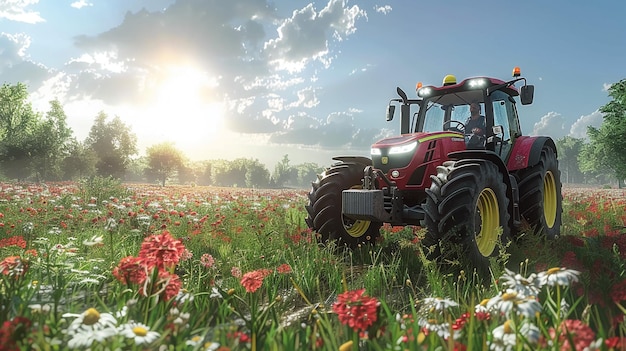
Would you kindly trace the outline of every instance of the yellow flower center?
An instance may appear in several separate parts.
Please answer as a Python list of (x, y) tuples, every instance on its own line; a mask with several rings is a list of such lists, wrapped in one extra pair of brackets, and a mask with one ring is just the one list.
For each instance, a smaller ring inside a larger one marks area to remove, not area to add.
[(140, 336), (146, 336), (148, 332), (149, 331), (145, 328), (141, 326), (135, 326), (132, 330), (135, 335)]
[(547, 270), (547, 274), (550, 275), (554, 274), (562, 270), (561, 269), (560, 267), (554, 267), (552, 268), (551, 268)]
[(491, 300), (487, 298), (485, 299), (483, 299), (480, 303), (480, 305), (484, 307), (485, 305), (486, 307), (487, 303)]
[(83, 323), (83, 324), (88, 325), (92, 325), (98, 322), (100, 318), (100, 313), (94, 308), (90, 308), (84, 312)]
[(503, 301), (507, 301), (514, 300), (517, 296), (517, 292), (507, 292), (502, 295), (502, 299)]
[(508, 320), (504, 323), (503, 328), (505, 333), (508, 334), (512, 333), (514, 332), (510, 325), (511, 321), (509, 320)]
[(339, 347), (339, 351), (348, 351), (352, 350), (353, 342), (354, 341), (350, 341), (346, 342)]

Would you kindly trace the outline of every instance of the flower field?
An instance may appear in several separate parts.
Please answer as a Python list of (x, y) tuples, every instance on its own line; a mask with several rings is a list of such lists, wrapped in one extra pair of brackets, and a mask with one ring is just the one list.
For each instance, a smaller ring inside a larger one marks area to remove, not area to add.
[(87, 183), (41, 184), (0, 184), (0, 350), (487, 350), (626, 350), (626, 191), (564, 188), (562, 236), (547, 242), (526, 230), (501, 259), (491, 262), (495, 278), (488, 284), (463, 268), (462, 259), (439, 266), (425, 260), (420, 250), (421, 227), (384, 227), (379, 243), (352, 250), (318, 244), (316, 235), (305, 226), (307, 190), (271, 190), (133, 185), (97, 178)]

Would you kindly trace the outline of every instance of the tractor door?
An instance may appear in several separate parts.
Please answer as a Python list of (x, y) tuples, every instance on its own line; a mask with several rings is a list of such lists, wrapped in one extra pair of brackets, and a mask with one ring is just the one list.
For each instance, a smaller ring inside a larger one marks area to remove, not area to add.
[(502, 160), (506, 162), (510, 154), (514, 140), (517, 136), (521, 135), (517, 113), (515, 106), (515, 100), (507, 94), (501, 91), (496, 91), (491, 96), (494, 117), (493, 130), (493, 136), (489, 138), (487, 145), (487, 149), (492, 150), (498, 154)]

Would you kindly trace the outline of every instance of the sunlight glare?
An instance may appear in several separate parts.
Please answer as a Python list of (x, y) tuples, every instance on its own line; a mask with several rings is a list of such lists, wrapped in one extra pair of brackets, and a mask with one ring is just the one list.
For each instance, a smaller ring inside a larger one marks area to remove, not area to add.
[(189, 66), (171, 67), (167, 75), (156, 89), (155, 96), (155, 101), (151, 110), (153, 132), (168, 140), (175, 142), (177, 146), (191, 146), (195, 144), (205, 144), (217, 136), (221, 130), (223, 119), (223, 103), (211, 99), (210, 92), (217, 86), (217, 82), (209, 77), (207, 73)]

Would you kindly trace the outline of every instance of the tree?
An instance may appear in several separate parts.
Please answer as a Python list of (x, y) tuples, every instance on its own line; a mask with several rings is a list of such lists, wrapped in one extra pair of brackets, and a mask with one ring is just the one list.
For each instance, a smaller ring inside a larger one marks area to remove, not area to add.
[(286, 182), (287, 183), (295, 183), (297, 180), (297, 170), (289, 165), (290, 161), (287, 154), (285, 154), (280, 162), (276, 164), (273, 176), (272, 176), (275, 186), (280, 187), (284, 186)]
[(585, 143), (584, 139), (580, 138), (575, 138), (568, 136), (566, 136), (555, 141), (558, 150), (559, 162), (559, 167), (562, 173), (565, 177), (565, 183), (579, 183), (583, 181), (583, 174), (580, 168), (578, 158)]
[(72, 138), (67, 142), (67, 156), (62, 161), (62, 167), (63, 179), (70, 180), (74, 180), (95, 175), (96, 173), (96, 169), (97, 157), (94, 151), (83, 143), (78, 142), (76, 139)]
[(30, 151), (32, 155), (33, 170), (37, 173), (37, 179), (48, 180), (59, 180), (62, 176), (61, 167), (63, 158), (67, 155), (68, 149), (68, 144), (72, 135), (72, 131), (67, 125), (67, 118), (59, 100), (50, 101), (51, 109), (47, 113), (44, 119), (35, 125)]
[(318, 174), (322, 174), (323, 168), (315, 163), (306, 162), (308, 163), (299, 164), (294, 167), (297, 169), (297, 185), (301, 187), (307, 188), (311, 188), (311, 183), (317, 179)]
[(27, 102), (28, 94), (26, 85), (18, 83), (15, 85), (9, 85), (5, 84), (0, 87), (0, 164), (5, 175), (10, 178), (22, 180), (30, 176), (32, 159), (30, 149), (34, 141), (33, 132), (39, 117), (33, 110), (31, 104)]
[(590, 138), (590, 147), (586, 149), (586, 170), (592, 167), (599, 168), (605, 168), (612, 171), (618, 182), (618, 186), (621, 188), (626, 177), (626, 143), (626, 79), (622, 79), (621, 81), (612, 85), (608, 91), (613, 100), (600, 108), (600, 110), (603, 114), (603, 122), (599, 128), (588, 126), (588, 134)]
[(180, 168), (184, 166), (184, 157), (181, 151), (175, 148), (171, 142), (165, 142), (148, 147), (146, 152), (147, 154), (148, 166), (146, 169), (146, 174), (149, 178), (158, 179), (162, 186), (165, 186), (166, 180), (174, 175)]
[(124, 177), (126, 168), (131, 159), (129, 158), (137, 153), (137, 138), (130, 128), (122, 122), (120, 118), (116, 116), (112, 121), (107, 121), (108, 117), (104, 112), (100, 112), (96, 118), (88, 136), (86, 140), (86, 144), (93, 149), (97, 157), (97, 161), (96, 168), (99, 175), (104, 176), (112, 176), (121, 179)]

